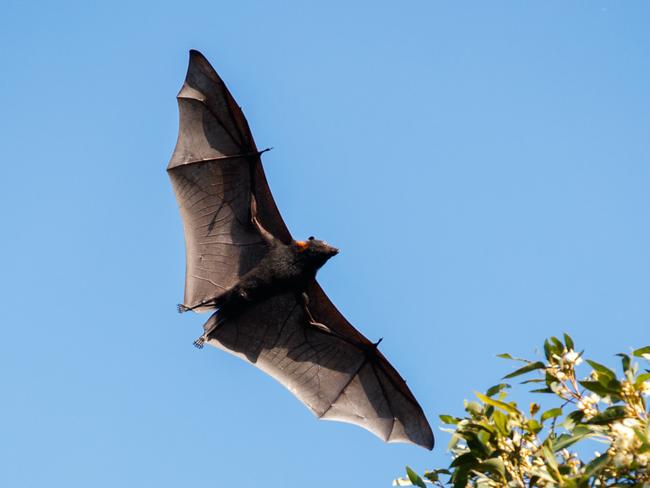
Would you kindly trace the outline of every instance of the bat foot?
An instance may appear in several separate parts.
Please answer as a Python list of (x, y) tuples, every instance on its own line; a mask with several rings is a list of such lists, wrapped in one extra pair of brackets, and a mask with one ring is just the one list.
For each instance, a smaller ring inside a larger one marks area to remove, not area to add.
[(186, 306), (183, 304), (179, 304), (178, 303), (177, 308), (178, 313), (183, 313), (191, 310), (191, 308)]
[(202, 349), (203, 348), (205, 343), (205, 339), (204, 336), (201, 336), (201, 337), (194, 341), (193, 345), (198, 349)]

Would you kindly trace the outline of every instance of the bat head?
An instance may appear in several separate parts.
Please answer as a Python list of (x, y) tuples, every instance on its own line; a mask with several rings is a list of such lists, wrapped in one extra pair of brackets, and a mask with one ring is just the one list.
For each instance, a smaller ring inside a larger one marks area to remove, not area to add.
[(297, 252), (317, 268), (321, 267), (323, 265), (332, 257), (339, 253), (339, 249), (329, 245), (324, 241), (316, 239), (311, 235), (306, 241), (295, 241), (294, 245), (297, 250)]

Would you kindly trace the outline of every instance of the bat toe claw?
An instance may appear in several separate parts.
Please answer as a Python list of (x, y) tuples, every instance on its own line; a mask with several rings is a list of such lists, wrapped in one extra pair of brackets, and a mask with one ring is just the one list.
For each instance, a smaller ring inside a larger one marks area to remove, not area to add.
[(193, 345), (198, 349), (202, 349), (204, 347), (205, 341), (204, 337), (203, 336), (194, 341)]
[(186, 312), (191, 309), (183, 304), (179, 304), (178, 303), (177, 308), (178, 313), (182, 313)]

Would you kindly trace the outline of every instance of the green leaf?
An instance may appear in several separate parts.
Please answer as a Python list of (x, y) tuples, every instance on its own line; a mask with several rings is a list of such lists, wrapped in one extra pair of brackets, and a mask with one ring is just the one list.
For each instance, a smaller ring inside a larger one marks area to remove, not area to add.
[(630, 358), (627, 354), (621, 353), (619, 353), (615, 355), (621, 357), (622, 367), (624, 372), (627, 372), (630, 368)]
[(503, 402), (496, 400), (475, 391), (476, 396), (485, 403), (501, 409), (511, 414), (516, 415), (518, 414), (518, 410), (513, 406)]
[(557, 460), (553, 451), (549, 447), (546, 443), (543, 447), (543, 451), (544, 457), (546, 461), (546, 465), (549, 472), (555, 480), (560, 481), (561, 479), (561, 475), (558, 469), (558, 465)]
[(591, 360), (585, 360), (598, 374), (599, 378), (599, 382), (604, 385), (607, 385), (609, 381), (603, 383), (600, 379), (604, 376), (610, 380), (616, 378), (616, 374), (611, 370), (603, 365)]
[(626, 418), (626, 406), (614, 406), (608, 408), (602, 412), (589, 419), (583, 422), (587, 424), (592, 424), (599, 425), (608, 424), (614, 421)]
[(635, 387), (640, 387), (645, 381), (650, 380), (650, 373), (643, 373), (636, 378), (635, 383)]
[(549, 388), (548, 387), (546, 388), (530, 390), (530, 392), (535, 393), (553, 393), (553, 391)]
[[(484, 423), (478, 423), (472, 426), (487, 433), (486, 443), (488, 439), (489, 441), (490, 436), (494, 434), (496, 434), (496, 430), (492, 425)], [(493, 411), (498, 412), (498, 409)], [(479, 431), (479, 435), (481, 434)]]
[(602, 454), (602, 455), (593, 459), (585, 468), (585, 477), (587, 478), (591, 477), (595, 475), (601, 471), (607, 466), (609, 459), (608, 454)]
[(552, 356), (552, 347), (547, 338), (544, 343), (544, 350), (546, 359), (550, 361)]
[(491, 387), (487, 390), (486, 395), (491, 397), (492, 396), (504, 389), (509, 388), (510, 388), (510, 385), (505, 383), (501, 383)]
[(574, 350), (574, 342), (570, 336), (566, 333), (564, 333), (564, 336), (565, 344), (568, 350)]
[(503, 479), (506, 480), (506, 471), (505, 466), (503, 462), (500, 458), (490, 458), (479, 465), (476, 469), (481, 472), (485, 472), (497, 474)]
[(647, 360), (650, 360), (650, 346), (646, 346), (636, 350), (632, 353), (634, 356), (643, 358)]
[(421, 488), (427, 488), (426, 485), (420, 476), (416, 473), (408, 466), (406, 466), (406, 469), (407, 475), (412, 484)]
[(486, 443), (490, 436), (482, 435), (471, 432), (464, 432), (464, 437), (471, 452), (478, 458), (484, 458), (488, 456), (490, 449), (486, 444)]
[(619, 391), (603, 385), (599, 382), (595, 381), (579, 381), (580, 385), (589, 390), (601, 396), (601, 397), (608, 396), (613, 396), (618, 398)]
[(519, 383), (520, 384), (538, 383), (542, 383), (546, 381), (545, 380), (540, 378), (536, 378), (534, 379), (529, 379)]
[(561, 408), (553, 408), (544, 412), (541, 417), (541, 421), (542, 423), (546, 420), (550, 418), (560, 417), (563, 413)]
[(562, 426), (569, 431), (573, 431), (576, 427), (582, 420), (584, 417), (584, 412), (578, 410), (574, 410), (576, 411), (571, 412), (566, 416), (564, 421), (562, 422)]
[(509, 432), (507, 424), (508, 424), (508, 420), (507, 416), (500, 411), (496, 409), (493, 415), (493, 420), (496, 426), (499, 431), (503, 436), (507, 436)]
[(553, 344), (553, 351), (555, 355), (561, 356), (565, 348), (564, 349), (564, 344), (557, 338), (553, 336), (550, 339)]
[(548, 482), (553, 483), (549, 486), (557, 486), (556, 481), (553, 477), (551, 477), (547, 469), (532, 468), (531, 473), (531, 483), (528, 485), (531, 487), (537, 487), (541, 485), (537, 484), (533, 484), (533, 480), (537, 480), (534, 482), (536, 483), (538, 479), (544, 480)]
[(450, 467), (459, 467), (465, 465), (472, 467), (477, 464), (477, 459), (473, 453), (468, 452), (461, 455), (454, 459), (450, 465)]
[(453, 417), (449, 415), (439, 415), (440, 420), (444, 423), (446, 424), (457, 425), (460, 420), (460, 419)]
[(465, 406), (465, 410), (469, 413), (474, 416), (477, 416), (482, 415), (482, 407), (479, 402), (471, 401), (467, 402)]
[(537, 420), (533, 419), (529, 419), (526, 423), (526, 430), (527, 430), (532, 433), (535, 434), (539, 433), (542, 429), (543, 428), (542, 426)]
[(491, 419), (495, 410), (493, 406), (489, 405), (485, 407), (485, 416), (489, 419)]
[(503, 354), (498, 354), (496, 357), (522, 362), (529, 363), (527, 362), (531, 362), (529, 360), (522, 358), (514, 357), (507, 353), (501, 353)]
[(449, 470), (445, 469), (438, 469), (430, 471), (425, 471), (424, 476), (426, 478), (431, 482), (435, 482), (439, 481), (439, 475), (442, 474), (450, 475), (452, 474)]
[(553, 451), (557, 452), (572, 445), (587, 436), (584, 434), (576, 435), (562, 434), (554, 439), (552, 441)]
[(596, 427), (589, 425), (577, 425), (573, 430), (573, 435), (578, 435), (589, 436), (593, 434), (602, 433), (601, 430)]
[(514, 377), (536, 370), (545, 368), (545, 364), (540, 361), (530, 363), (523, 367), (503, 377), (503, 379), (506, 379)]
[(439, 476), (437, 472), (433, 471), (427, 471), (423, 474), (425, 478), (433, 483), (439, 481)]
[(468, 483), (471, 466), (463, 466), (455, 470), (450, 480), (453, 484), (453, 488), (465, 488)]

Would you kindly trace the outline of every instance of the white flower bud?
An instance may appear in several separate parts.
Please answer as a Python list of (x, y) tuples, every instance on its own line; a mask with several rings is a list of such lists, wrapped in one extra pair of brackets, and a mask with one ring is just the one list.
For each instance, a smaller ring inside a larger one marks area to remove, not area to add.
[(571, 364), (580, 365), (578, 364), (582, 363), (582, 359), (578, 353), (572, 350), (569, 350), (568, 352), (564, 354), (563, 359), (566, 363)]

